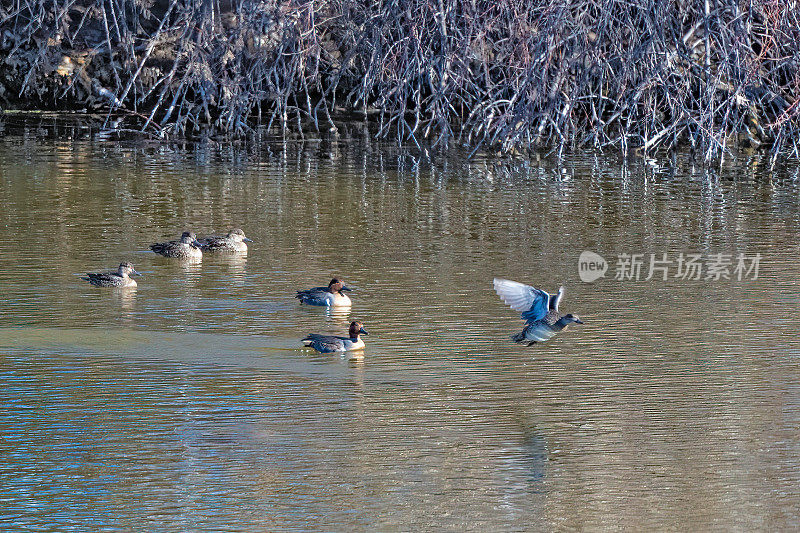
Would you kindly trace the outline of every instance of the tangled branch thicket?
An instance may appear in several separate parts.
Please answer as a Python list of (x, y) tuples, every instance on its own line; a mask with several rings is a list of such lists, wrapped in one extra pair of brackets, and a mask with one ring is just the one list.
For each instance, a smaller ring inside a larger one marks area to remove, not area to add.
[(800, 119), (800, 4), (799, 0), (343, 0), (4, 0), (0, 1), (0, 102), (7, 106), (55, 109), (110, 108), (122, 114), (115, 127), (163, 135), (245, 135), (258, 123), (289, 129), (335, 129), (337, 113), (363, 113), (378, 125), (380, 133), (417, 142), (420, 138), (511, 150), (557, 145), (657, 149), (689, 144), (707, 159), (715, 159), (737, 143), (769, 147), (776, 154), (787, 148), (797, 154)]

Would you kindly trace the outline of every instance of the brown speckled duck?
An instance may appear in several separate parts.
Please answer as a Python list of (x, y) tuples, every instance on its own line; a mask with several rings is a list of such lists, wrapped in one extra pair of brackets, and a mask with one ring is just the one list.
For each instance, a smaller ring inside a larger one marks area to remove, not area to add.
[(183, 233), (180, 240), (152, 244), (150, 248), (153, 252), (166, 257), (197, 260), (202, 259), (202, 252), (200, 248), (201, 244), (197, 241), (195, 233), (187, 231)]
[(87, 277), (82, 278), (94, 285), (100, 287), (132, 288), (137, 286), (137, 282), (128, 276), (132, 275), (138, 275), (131, 263), (127, 262), (121, 262), (116, 272), (112, 271), (104, 272), (87, 273)]
[(201, 248), (203, 252), (236, 253), (246, 253), (248, 250), (247, 242), (252, 242), (252, 240), (246, 237), (242, 229), (237, 228), (229, 231), (226, 236), (210, 236), (199, 240)]

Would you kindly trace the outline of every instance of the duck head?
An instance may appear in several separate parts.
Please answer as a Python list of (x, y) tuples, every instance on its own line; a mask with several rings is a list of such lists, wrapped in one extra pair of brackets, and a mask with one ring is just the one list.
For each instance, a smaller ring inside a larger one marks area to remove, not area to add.
[(232, 239), (236, 242), (252, 242), (252, 240), (246, 237), (242, 229), (236, 228), (229, 231), (227, 237)]
[(330, 282), (328, 288), (328, 292), (334, 294), (338, 292), (345, 291), (349, 291), (353, 290), (343, 284), (345, 283), (337, 278), (333, 278)]
[(127, 277), (130, 275), (140, 275), (134, 268), (130, 262), (122, 262), (119, 266), (117, 272), (119, 276), (123, 277)]
[(566, 314), (561, 318), (562, 322), (563, 320), (566, 326), (567, 325), (571, 323), (584, 324), (584, 323), (578, 316), (571, 314)]
[(193, 247), (198, 248), (202, 247), (197, 239), (195, 233), (186, 231), (182, 233), (181, 240), (180, 238), (181, 243), (188, 244)]
[(363, 328), (363, 324), (357, 321), (353, 321), (350, 325), (349, 330), (349, 335), (351, 339), (357, 339), (360, 334), (368, 335), (368, 332)]

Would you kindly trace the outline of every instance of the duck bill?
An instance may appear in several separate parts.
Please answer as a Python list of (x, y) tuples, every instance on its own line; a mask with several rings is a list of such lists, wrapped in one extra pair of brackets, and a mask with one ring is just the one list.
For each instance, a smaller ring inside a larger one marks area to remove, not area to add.
[(368, 332), (362, 327), (359, 331), (359, 333), (364, 335), (368, 335)]
[(584, 324), (583, 320), (577, 319), (576, 318), (575, 323), (580, 324)]
[(346, 286), (342, 286), (340, 289), (340, 291), (349, 291), (347, 292), (354, 290)]
[(248, 238), (247, 239), (246, 237), (242, 239), (244, 243), (245, 242), (253, 242), (252, 239)]
[(139, 272), (134, 270), (129, 274), (137, 276), (141, 276), (143, 275)]
[(202, 248), (202, 244), (198, 241), (196, 240), (190, 245), (195, 248), (200, 249)]

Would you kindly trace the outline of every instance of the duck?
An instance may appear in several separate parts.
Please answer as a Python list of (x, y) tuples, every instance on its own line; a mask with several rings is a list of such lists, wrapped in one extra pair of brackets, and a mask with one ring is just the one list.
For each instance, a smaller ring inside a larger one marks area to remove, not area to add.
[(500, 278), (494, 278), (493, 283), (494, 289), (501, 299), (513, 309), (519, 311), (526, 324), (522, 331), (511, 337), (515, 342), (531, 346), (536, 343), (547, 341), (572, 323), (581, 324), (585, 323), (577, 316), (572, 314), (561, 314), (558, 309), (559, 304), (564, 294), (564, 289), (562, 285), (556, 294), (551, 294), (522, 283)]
[(199, 240), (200, 245), (202, 252), (242, 253), (246, 253), (248, 250), (247, 242), (252, 242), (252, 240), (246, 237), (242, 229), (236, 228), (229, 231), (226, 236), (210, 236)]
[(341, 292), (344, 291), (352, 291), (349, 287), (345, 286), (343, 282), (337, 278), (333, 278), (327, 287), (317, 287), (309, 289), (297, 291), (296, 298), (300, 300), (301, 304), (303, 303), (311, 305), (335, 307), (347, 307), (351, 306), (351, 301), (349, 297)]
[(187, 231), (181, 235), (180, 240), (151, 244), (150, 248), (153, 252), (166, 257), (185, 259), (202, 259), (201, 245), (197, 240), (195, 233)]
[(137, 287), (137, 282), (128, 276), (132, 275), (140, 275), (135, 270), (133, 266), (130, 262), (121, 262), (116, 272), (112, 271), (102, 272), (87, 273), (87, 277), (81, 279), (88, 281), (94, 286), (103, 287), (132, 288)]
[(310, 334), (302, 340), (305, 347), (309, 347), (321, 353), (343, 352), (362, 349), (366, 345), (359, 335), (368, 335), (361, 322), (357, 321), (352, 321), (349, 327), (349, 337), (323, 335), (319, 334)]

